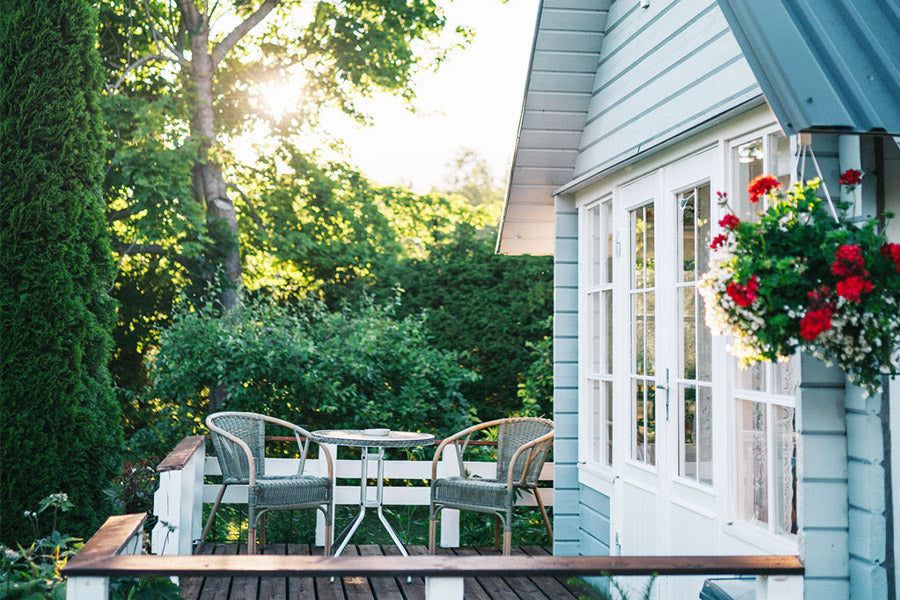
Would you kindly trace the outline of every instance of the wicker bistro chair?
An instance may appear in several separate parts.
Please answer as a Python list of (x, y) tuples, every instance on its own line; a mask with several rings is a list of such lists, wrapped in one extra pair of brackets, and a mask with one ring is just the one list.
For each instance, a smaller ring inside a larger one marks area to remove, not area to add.
[[(261, 546), (265, 547), (265, 516), (268, 511), (312, 508), (321, 510), (325, 517), (325, 555), (330, 554), (332, 536), (333, 463), (326, 447), (320, 446), (319, 451), (325, 453), (327, 465), (327, 478), (303, 474), (310, 442), (309, 431), (283, 420), (261, 414), (242, 412), (220, 412), (211, 414), (206, 419), (223, 478), (223, 482), (210, 515), (204, 528), (201, 540), (205, 540), (227, 486), (234, 484), (248, 485), (248, 554), (255, 554), (257, 523), (262, 519)], [(293, 431), (300, 450), (300, 461), (298, 473), (286, 476), (267, 476), (265, 469), (265, 423), (275, 424)]]
[[(444, 440), (439, 446), (433, 458), (429, 531), (429, 553), (436, 554), (436, 521), (438, 513), (445, 508), (466, 510), (494, 514), (503, 526), (503, 555), (510, 555), (511, 546), (512, 513), (516, 498), (520, 490), (533, 493), (540, 508), (545, 526), (552, 541), (552, 529), (540, 496), (536, 491), (539, 475), (549, 452), (553, 437), (553, 422), (547, 419), (522, 417), (490, 421), (466, 429)], [(497, 468), (495, 478), (490, 479), (467, 476), (463, 462), (463, 456), (473, 434), (491, 427), (498, 427)], [(438, 465), (443, 449), (450, 443), (456, 446), (460, 476), (437, 478)]]

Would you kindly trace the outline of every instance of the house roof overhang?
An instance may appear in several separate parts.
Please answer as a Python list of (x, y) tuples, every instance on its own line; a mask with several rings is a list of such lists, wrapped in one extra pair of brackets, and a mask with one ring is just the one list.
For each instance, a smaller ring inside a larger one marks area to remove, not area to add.
[(553, 254), (553, 191), (573, 178), (575, 163), (590, 102), (611, 0), (542, 0), (539, 7), (514, 156), (509, 176), (496, 250), (503, 254)]
[(897, 135), (900, 131), (900, 4), (874, 0), (717, 0), (777, 119), (787, 134), (805, 131), (826, 131), (861, 134), (875, 132)]

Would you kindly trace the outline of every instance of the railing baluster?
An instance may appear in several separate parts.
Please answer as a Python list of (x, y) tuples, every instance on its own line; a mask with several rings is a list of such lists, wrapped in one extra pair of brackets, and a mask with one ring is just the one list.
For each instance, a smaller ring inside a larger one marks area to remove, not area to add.
[[(451, 548), (459, 547), (460, 533), (460, 511), (456, 509), (448, 509), (441, 510), (440, 517), (440, 547)], [(462, 475), (459, 473), (461, 462), (459, 462), (458, 447), (454, 444), (450, 444), (444, 448), (440, 466), (444, 472), (438, 476), (443, 477), (458, 475)], [(441, 596), (434, 596), (437, 598)]]

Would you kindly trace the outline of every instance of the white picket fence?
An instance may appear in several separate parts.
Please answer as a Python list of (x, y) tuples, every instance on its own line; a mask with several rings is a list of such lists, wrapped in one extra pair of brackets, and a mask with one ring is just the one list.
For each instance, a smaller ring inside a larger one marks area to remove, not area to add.
[[(202, 503), (213, 503), (220, 487), (218, 483), (204, 483), (204, 477), (221, 475), (216, 457), (205, 455), (205, 445), (202, 438), (194, 437), (185, 439), (160, 466), (160, 483), (154, 498), (154, 513), (159, 519), (152, 532), (152, 552), (161, 555), (189, 555), (202, 532)], [(431, 477), (431, 460), (392, 460), (389, 455), (384, 462), (384, 479), (389, 480), (421, 480), (424, 484), (415, 486), (385, 486), (383, 505), (388, 506), (428, 506), (430, 501), (428, 482)], [(459, 547), (459, 511), (447, 509), (442, 512), (439, 530), (441, 547)], [(359, 481), (361, 473), (360, 459), (339, 458), (337, 446), (327, 446), (332, 457), (338, 456), (335, 467), (336, 479)], [(266, 473), (273, 475), (286, 475), (298, 472), (298, 459), (267, 458)], [(335, 504), (358, 506), (360, 501), (360, 485), (337, 485), (335, 489)], [(450, 444), (443, 452), (438, 472), (439, 477), (458, 475), (459, 470), (454, 448)], [(247, 486), (232, 485), (228, 488), (223, 498), (225, 504), (247, 504)], [(466, 461), (465, 468), (469, 473), (483, 477), (493, 477), (496, 469), (495, 463)], [(324, 476), (327, 472), (324, 460), (315, 458), (307, 460), (306, 473)], [(316, 544), (324, 544), (324, 518), (317, 510)], [(553, 489), (548, 487), (539, 489), (544, 506), (553, 506)], [(553, 464), (545, 463), (540, 480), (553, 481)], [(520, 506), (537, 506), (533, 495), (525, 494), (517, 501)], [(370, 478), (375, 478), (375, 461), (370, 459), (367, 472)], [(369, 485), (366, 492), (374, 499), (375, 486)], [(168, 460), (177, 453), (180, 458)]]

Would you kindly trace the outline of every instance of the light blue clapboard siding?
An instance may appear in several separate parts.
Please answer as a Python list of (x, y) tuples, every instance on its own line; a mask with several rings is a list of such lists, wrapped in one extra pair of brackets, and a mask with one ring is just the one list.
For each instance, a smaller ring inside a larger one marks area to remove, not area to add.
[(715, 0), (654, 0), (647, 9), (638, 9), (638, 0), (617, 0), (611, 7), (585, 128), (575, 169), (575, 179), (605, 169), (677, 136), (687, 130), (760, 94), (756, 81)]
[(581, 485), (579, 491), (579, 499), (581, 519), (579, 529), (581, 545), (580, 554), (585, 555), (610, 555), (610, 502), (608, 497), (588, 487)]
[(821, 598), (848, 598), (850, 585), (849, 552), (849, 515), (847, 477), (845, 397), (843, 372), (834, 367), (828, 367), (814, 358), (804, 355), (801, 359), (800, 377), (801, 381), (797, 401), (796, 427), (800, 437), (797, 460), (798, 492), (797, 504), (800, 556), (805, 566), (804, 599), (809, 600)]
[(854, 599), (867, 600), (887, 597), (888, 581), (889, 574), (883, 566), (888, 548), (886, 509), (888, 498), (886, 484), (883, 423), (887, 418), (882, 404), (885, 400), (881, 394), (866, 398), (861, 389), (849, 385), (846, 392), (849, 517), (849, 574), (851, 595)]
[(577, 438), (578, 430), (577, 381), (578, 369), (577, 334), (578, 279), (577, 212), (572, 199), (557, 198), (555, 202), (554, 299), (554, 418), (555, 428), (554, 451), (554, 555), (576, 555), (580, 544), (579, 525), (579, 493), (577, 473)]

